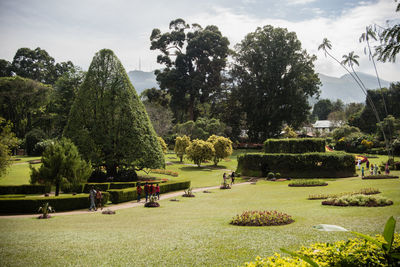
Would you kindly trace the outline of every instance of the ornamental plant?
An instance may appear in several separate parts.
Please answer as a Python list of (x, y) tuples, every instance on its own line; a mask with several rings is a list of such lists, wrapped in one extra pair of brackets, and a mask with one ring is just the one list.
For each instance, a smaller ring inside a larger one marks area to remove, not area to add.
[(329, 184), (324, 181), (317, 179), (301, 179), (299, 180), (295, 180), (289, 183), (288, 186), (293, 187), (304, 187), (321, 186), (326, 186)]
[(230, 224), (242, 226), (264, 226), (283, 225), (292, 223), (295, 220), (289, 215), (276, 211), (244, 211), (241, 215), (237, 215), (231, 220)]
[(181, 196), (186, 197), (195, 197), (195, 196), (192, 191), (192, 188), (187, 188), (189, 189), (184, 190), (184, 194)]
[(214, 165), (217, 166), (218, 162), (225, 158), (229, 157), (232, 153), (233, 152), (232, 145), (232, 141), (228, 138), (221, 136), (220, 136), (213, 135), (208, 138), (207, 142), (209, 142), (213, 145), (215, 152), (213, 157)]
[(39, 207), (38, 212), (42, 212), (42, 215), (39, 216), (38, 219), (44, 219), (51, 218), (51, 216), (47, 213), (54, 212), (56, 211), (50, 206), (48, 202), (46, 202), (43, 206)]
[(180, 159), (180, 162), (184, 161), (183, 160), (183, 158), (186, 153), (186, 148), (190, 145), (191, 141), (190, 142), (190, 137), (183, 135), (182, 137), (178, 136), (177, 138), (176, 136), (175, 142), (174, 151)]
[(160, 207), (160, 205), (157, 201), (157, 197), (153, 195), (151, 195), (149, 199), (149, 202), (145, 203), (144, 206), (145, 207)]
[(338, 198), (343, 196), (352, 195), (358, 195), (360, 194), (365, 195), (369, 195), (378, 194), (380, 193), (379, 189), (371, 188), (365, 188), (357, 191), (340, 193), (334, 194), (317, 194), (309, 195), (308, 199), (311, 200), (323, 199), (334, 198)]
[(202, 162), (204, 162), (213, 158), (215, 154), (215, 150), (213, 144), (209, 142), (197, 139), (194, 139), (186, 149), (187, 158), (195, 163), (199, 167), (200, 167)]
[(167, 145), (162, 137), (158, 136), (157, 139), (158, 137), (158, 141), (161, 147), (164, 154), (167, 152)]
[(344, 196), (337, 198), (330, 198), (325, 201), (322, 202), (322, 205), (344, 206), (360, 206), (375, 207), (392, 205), (393, 203), (394, 202), (384, 197), (378, 196), (368, 196), (360, 194), (358, 195)]

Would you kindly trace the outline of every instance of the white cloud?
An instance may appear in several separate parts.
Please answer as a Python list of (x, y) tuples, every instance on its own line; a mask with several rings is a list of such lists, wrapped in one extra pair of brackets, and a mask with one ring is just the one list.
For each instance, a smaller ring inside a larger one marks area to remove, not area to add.
[(302, 5), (311, 3), (317, 1), (315, 0), (286, 0), (288, 6), (289, 5)]

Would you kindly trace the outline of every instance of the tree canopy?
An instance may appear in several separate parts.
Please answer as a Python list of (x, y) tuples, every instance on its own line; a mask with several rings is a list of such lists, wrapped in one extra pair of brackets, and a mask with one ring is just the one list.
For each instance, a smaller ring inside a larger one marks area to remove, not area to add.
[(296, 128), (306, 121), (310, 108), (308, 101), (309, 96), (318, 95), (318, 89), (320, 82), (318, 76), (314, 71), (313, 62), (317, 57), (308, 55), (306, 51), (301, 49), (301, 44), (294, 32), (288, 32), (287, 29), (273, 27), (268, 25), (249, 34), (236, 46), (235, 63), (231, 76), (233, 77), (241, 103), (242, 111), (246, 114), (246, 118), (249, 138), (255, 141), (262, 141), (270, 137), (279, 135), (283, 124), (287, 124)]
[(163, 168), (165, 164), (162, 150), (144, 107), (129, 79), (120, 61), (110, 49), (103, 49), (96, 53), (92, 61), (87, 74), (78, 92), (71, 110), (70, 117), (64, 132), (65, 136), (71, 138), (78, 147), (85, 159), (90, 160), (95, 167), (105, 166), (108, 175), (115, 177), (120, 169), (131, 168), (138, 170), (145, 168)]
[(198, 105), (205, 103), (210, 100), (215, 93), (219, 90), (223, 79), (221, 73), (225, 66), (229, 50), (228, 48), (229, 42), (227, 38), (223, 36), (217, 27), (213, 25), (207, 26), (203, 28), (198, 24), (189, 25), (182, 19), (172, 20), (169, 26), (170, 32), (163, 33), (158, 29), (153, 29), (150, 39), (151, 41), (151, 50), (158, 50), (162, 53), (157, 57), (157, 62), (164, 65), (164, 69), (155, 71), (161, 89), (168, 91), (171, 96), (171, 100), (170, 105), (176, 120), (181, 123), (187, 119), (195, 121), (199, 115), (199, 109)]
[(7, 169), (11, 164), (11, 150), (16, 147), (17, 147), (18, 143), (18, 139), (16, 138), (14, 133), (11, 131), (12, 127), (12, 126), (11, 122), (5, 120), (4, 118), (0, 117), (0, 177), (4, 175), (5, 174)]

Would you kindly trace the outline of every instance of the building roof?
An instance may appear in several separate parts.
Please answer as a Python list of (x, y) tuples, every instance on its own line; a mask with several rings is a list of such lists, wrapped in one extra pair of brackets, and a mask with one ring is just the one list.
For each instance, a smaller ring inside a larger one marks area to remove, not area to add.
[(328, 120), (317, 120), (313, 126), (315, 128), (330, 128), (334, 126), (332, 122)]

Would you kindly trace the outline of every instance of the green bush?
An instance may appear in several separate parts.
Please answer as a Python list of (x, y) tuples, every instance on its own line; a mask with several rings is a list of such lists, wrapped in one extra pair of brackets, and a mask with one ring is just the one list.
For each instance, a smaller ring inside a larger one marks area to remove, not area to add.
[[(47, 201), (57, 212), (62, 211), (67, 211), (79, 209), (84, 209), (89, 207), (89, 194), (78, 194), (76, 195), (64, 195), (44, 197), (32, 196), (27, 196), (24, 198), (0, 198), (0, 213), (5, 213), (9, 214), (18, 213), (37, 213), (39, 207), (44, 205)], [(109, 193), (105, 192), (102, 192), (103, 197), (102, 201), (103, 205), (108, 202), (109, 198)]]
[(289, 139), (269, 139), (264, 142), (264, 148), (266, 153), (296, 153), (319, 152), (325, 152), (325, 139), (319, 138), (293, 138)]
[[(308, 247), (303, 247), (298, 251), (295, 252), (300, 255), (305, 255), (322, 266), (388, 266), (388, 262), (382, 249), (377, 245), (369, 241), (362, 239), (350, 239), (346, 241), (342, 240), (331, 243), (316, 243)], [(262, 267), (285, 266), (309, 266), (303, 261), (296, 257), (284, 257), (276, 253), (275, 255), (265, 258), (257, 257), (254, 262), (248, 262), (243, 265), (247, 267), (254, 266)], [(395, 252), (400, 252), (400, 235), (395, 232), (392, 248)], [(383, 237), (380, 235), (376, 238), (381, 242), (385, 242)]]
[[(110, 193), (110, 199), (113, 204), (130, 201), (137, 199), (137, 193), (136, 188), (127, 188), (123, 189), (112, 189), (107, 191)], [(190, 186), (190, 181), (182, 181), (180, 182), (166, 182), (168, 183), (159, 184), (160, 186), (160, 194), (189, 188)]]
[(42, 194), (50, 192), (50, 186), (42, 185), (0, 185), (0, 195), (5, 195), (26, 194)]
[(110, 183), (86, 183), (85, 185), (84, 183), (83, 193), (89, 193), (91, 186), (92, 186), (97, 190), (99, 189), (101, 191), (108, 191), (110, 188)]
[(354, 161), (354, 156), (346, 153), (338, 152), (322, 153), (314, 152), (316, 153), (292, 154), (246, 154), (238, 156), (238, 166), (236, 172), (240, 173), (244, 176), (266, 177), (269, 171), (279, 172), (283, 178), (325, 178), (344, 177), (355, 176), (356, 173)]
[(275, 176), (273, 172), (270, 172), (267, 174), (267, 178), (270, 179), (274, 178)]
[(275, 172), (275, 177), (276, 179), (280, 179), (281, 177), (281, 175), (278, 171), (276, 174)]
[(350, 195), (344, 196), (337, 198), (330, 198), (325, 201), (322, 202), (322, 205), (345, 206), (364, 206), (371, 207), (386, 206), (391, 205), (394, 203), (392, 201), (380, 196), (370, 196), (359, 194), (361, 195)]
[(293, 187), (302, 187), (319, 186), (325, 186), (329, 184), (324, 181), (315, 179), (302, 179), (300, 180), (296, 180), (289, 183), (288, 186)]
[(264, 226), (283, 225), (292, 223), (294, 221), (290, 215), (276, 211), (244, 211), (241, 215), (237, 215), (231, 220), (230, 224), (242, 226)]
[(122, 189), (127, 188), (136, 187), (136, 182), (112, 182), (114, 183), (110, 183), (110, 185), (109, 189)]

